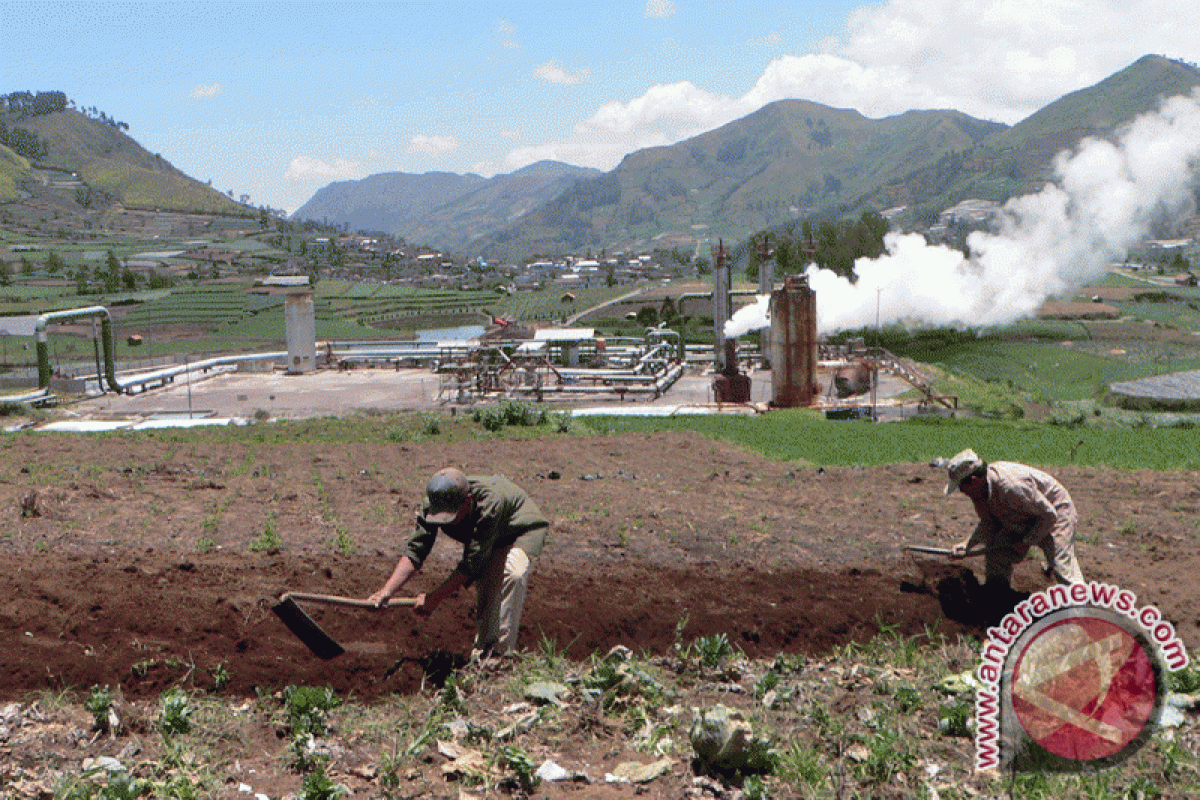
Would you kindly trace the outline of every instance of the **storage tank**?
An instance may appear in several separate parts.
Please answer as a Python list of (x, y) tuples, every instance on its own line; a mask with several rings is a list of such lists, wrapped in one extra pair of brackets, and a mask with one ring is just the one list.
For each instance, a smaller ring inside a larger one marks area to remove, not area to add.
[(772, 374), (772, 405), (778, 407), (799, 407), (811, 405), (820, 392), (816, 377), (818, 358), (815, 293), (809, 286), (805, 276), (787, 276), (782, 288), (772, 292), (770, 302), (770, 332), (769, 349)]

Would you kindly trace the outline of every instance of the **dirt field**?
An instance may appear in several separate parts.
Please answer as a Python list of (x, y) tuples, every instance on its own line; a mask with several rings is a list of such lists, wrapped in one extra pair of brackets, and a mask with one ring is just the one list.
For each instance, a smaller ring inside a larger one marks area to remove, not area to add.
[[(951, 633), (971, 626), (966, 609), (950, 601), (957, 567), (904, 554), (903, 543), (951, 544), (969, 531), (974, 515), (965, 497), (943, 497), (943, 471), (922, 463), (863, 469), (776, 463), (690, 434), (553, 437), (531, 441), (348, 445), (263, 445), (249, 428), (239, 444), (189, 444), (125, 435), (19, 434), (4, 438), (0, 474), (0, 513), (7, 519), (0, 545), (0, 698), (17, 699), (34, 690), (119, 684), (129, 698), (154, 696), (185, 676), (203, 687), (221, 664), (232, 679), (226, 691), (247, 695), (292, 684), (325, 685), (362, 700), (410, 690), (434, 667), (456, 662), (470, 647), (473, 624), (469, 591), (424, 623), (406, 611), (309, 610), (349, 652), (327, 663), (314, 658), (271, 612), (272, 598), (289, 589), (365, 597), (389, 575), (429, 474), (444, 464), (505, 474), (527, 487), (554, 521), (552, 537), (533, 579), (520, 641), (526, 649), (552, 639), (577, 659), (621, 643), (653, 654), (670, 646), (683, 619), (686, 639), (723, 632), (750, 655), (825, 651), (836, 643), (873, 637), (882, 622), (913, 633), (932, 625)], [(1080, 506), (1079, 556), (1087, 578), (1119, 584), (1161, 609), (1191, 649), (1200, 646), (1200, 590), (1197, 586), (1200, 485), (1195, 474), (1069, 469), (1058, 472)], [(439, 545), (413, 590), (429, 589), (454, 566), (457, 550)], [(1017, 587), (1032, 591), (1044, 585), (1036, 564), (1026, 563), (1018, 572)], [(283, 548), (263, 550), (273, 529)]]

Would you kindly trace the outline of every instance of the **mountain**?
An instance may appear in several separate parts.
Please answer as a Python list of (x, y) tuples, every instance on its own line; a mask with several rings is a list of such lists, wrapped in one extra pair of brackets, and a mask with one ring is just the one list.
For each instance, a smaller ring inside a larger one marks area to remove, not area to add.
[(923, 205), (939, 211), (968, 197), (1000, 201), (1036, 190), (1053, 176), (1054, 157), (1077, 146), (1086, 137), (1108, 137), (1134, 118), (1156, 108), (1163, 98), (1191, 93), (1200, 83), (1200, 69), (1192, 65), (1150, 54), (1095, 85), (1063, 96), (1010, 128), (985, 139), (972, 149), (943, 156), (935, 164), (923, 166), (901, 180), (863, 199), (862, 204), (886, 207), (904, 204)]
[(500, 257), (592, 249), (691, 246), (700, 239), (738, 239), (783, 220), (824, 213), (910, 172), (914, 164), (934, 163), (944, 154), (966, 150), (1004, 127), (953, 111), (914, 111), (880, 120), (868, 119), (856, 111), (832, 108), (803, 100), (777, 101), (743, 118), (678, 144), (641, 150), (626, 157), (614, 171), (576, 185), (561, 196), (477, 245), (487, 256)]
[(447, 249), (461, 249), (508, 226), (529, 212), (548, 203), (565, 192), (578, 181), (600, 175), (600, 170), (579, 167), (552, 161), (541, 161), (509, 174), (496, 176), (469, 192), (445, 204), (411, 227), (406, 236), (416, 242), (444, 242)]
[[(46, 142), (46, 156), (37, 160), (37, 164), (77, 174), (95, 195), (117, 201), (129, 208), (135, 208), (245, 215), (251, 211), (205, 184), (186, 175), (157, 154), (151, 154), (115, 125), (92, 118), (73, 109), (65, 109), (18, 119), (9, 114), (0, 114), (9, 127), (23, 128)], [(31, 175), (27, 169), (17, 182), (31, 180)]]
[(498, 261), (542, 254), (658, 247), (696, 249), (719, 238), (735, 243), (760, 230), (800, 218), (827, 219), (908, 205), (918, 220), (935, 218), (939, 211), (971, 196), (998, 201), (1039, 188), (1051, 175), (1055, 157), (1087, 136), (1109, 136), (1164, 97), (1188, 93), (1200, 84), (1200, 68), (1158, 56), (1147, 56), (1096, 85), (1065, 95), (1012, 127), (947, 110), (915, 111), (880, 119), (803, 100), (779, 100), (741, 119), (677, 144), (632, 152), (612, 171), (598, 175), (559, 164), (535, 166), (534, 174), (553, 173), (556, 181), (537, 184), (525, 170), (491, 179), (447, 174), (379, 176), (325, 187), (296, 216), (349, 223), (353, 227), (399, 232), (426, 243), (468, 250)]
[(308, 219), (348, 225), (351, 230), (366, 230), (402, 234), (444, 205), (466, 194), (484, 183), (486, 179), (474, 174), (461, 175), (445, 172), (431, 172), (420, 175), (394, 172), (372, 175), (362, 179), (335, 182), (324, 187), (291, 215), (291, 219)]
[(292, 215), (293, 219), (309, 219), (347, 224), (351, 229), (383, 231), (400, 235), (413, 242), (433, 244), (450, 249), (462, 248), (479, 238), (503, 228), (532, 209), (543, 205), (562, 193), (578, 180), (600, 174), (598, 170), (577, 167), (553, 161), (541, 161), (512, 173), (486, 179), (474, 174), (462, 175), (444, 172), (432, 172), (419, 175), (398, 172), (373, 175), (359, 180), (337, 182), (323, 188)]

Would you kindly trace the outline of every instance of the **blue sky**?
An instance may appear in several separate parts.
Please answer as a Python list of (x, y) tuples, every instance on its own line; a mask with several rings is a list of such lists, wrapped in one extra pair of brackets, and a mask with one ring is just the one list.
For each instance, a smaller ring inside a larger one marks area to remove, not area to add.
[(1191, 0), (896, 0), (872, 5), (845, 1), (649, 0), (590, 3), (504, 2), (151, 2), (139, 3), (0, 0), (5, 42), (0, 47), (0, 92), (62, 90), (80, 106), (95, 106), (130, 126), (129, 135), (191, 176), (260, 204), (293, 211), (329, 182), (393, 171), (507, 173), (545, 157), (609, 170), (631, 151), (681, 140), (741, 117), (774, 100), (795, 96), (880, 117), (915, 108), (954, 108), (979, 117), (1013, 123), (1069, 91), (1093, 84), (1150, 52), (1200, 63), (1200, 5)]

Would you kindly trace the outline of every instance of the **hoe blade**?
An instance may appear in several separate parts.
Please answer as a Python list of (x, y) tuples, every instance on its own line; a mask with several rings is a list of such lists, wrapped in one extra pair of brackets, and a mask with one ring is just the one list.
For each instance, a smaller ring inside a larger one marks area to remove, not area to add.
[(271, 608), (274, 612), (292, 632), (299, 639), (321, 660), (329, 660), (344, 654), (344, 648), (321, 628), (300, 608), (292, 597), (285, 597)]

